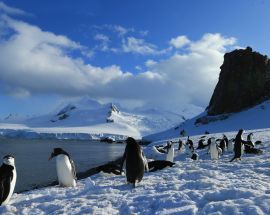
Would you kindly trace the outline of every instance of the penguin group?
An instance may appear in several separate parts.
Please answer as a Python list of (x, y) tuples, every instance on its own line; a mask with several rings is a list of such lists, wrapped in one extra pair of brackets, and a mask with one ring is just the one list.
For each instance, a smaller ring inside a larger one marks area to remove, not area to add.
[[(207, 149), (207, 152), (212, 160), (218, 160), (226, 152), (234, 153), (234, 155), (230, 162), (237, 160), (241, 160), (243, 153), (261, 154), (262, 150), (256, 148), (256, 145), (261, 144), (261, 141), (252, 142), (253, 133), (248, 134), (246, 142), (242, 137), (244, 130), (240, 129), (237, 134), (236, 137), (229, 140), (224, 133), (222, 139), (215, 139), (214, 137), (210, 137), (206, 140), (207, 136), (205, 135), (200, 138), (198, 142), (198, 146), (195, 150), (193, 141), (188, 137), (185, 142), (181, 139), (177, 142), (168, 141), (165, 146), (161, 145), (153, 146), (153, 152), (160, 156), (163, 155), (162, 159), (148, 160), (144, 154), (143, 150), (136, 140), (131, 137), (127, 137), (125, 150), (121, 160), (120, 165), (113, 163), (106, 164), (97, 168), (96, 167), (97, 172), (102, 172), (115, 175), (123, 175), (123, 169), (125, 169), (125, 174), (127, 183), (131, 184), (134, 189), (138, 183), (142, 181), (145, 172), (154, 172), (168, 167), (172, 167), (175, 165), (174, 160), (175, 153), (174, 144), (178, 143), (178, 145), (176, 153), (181, 153), (184, 149), (186, 155), (193, 160), (198, 160), (199, 156), (196, 150), (200, 150)], [(56, 162), (56, 169), (59, 185), (63, 187), (76, 187), (76, 173), (75, 164), (70, 155), (61, 148), (54, 148), (48, 160), (55, 158)], [(8, 203), (13, 193), (16, 184), (17, 176), (14, 156), (10, 155), (3, 156), (3, 163), (0, 169), (0, 206)]]

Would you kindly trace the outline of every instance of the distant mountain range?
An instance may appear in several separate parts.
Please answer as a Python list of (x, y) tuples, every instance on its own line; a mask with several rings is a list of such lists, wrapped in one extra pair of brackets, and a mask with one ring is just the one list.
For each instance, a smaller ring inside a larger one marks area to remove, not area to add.
[(0, 121), (3, 123), (16, 123), (25, 125), (29, 129), (48, 133), (53, 132), (66, 132), (70, 131), (71, 133), (83, 131), (83, 132), (87, 131), (92, 134), (120, 134), (140, 137), (167, 129), (203, 111), (202, 108), (192, 105), (187, 105), (177, 113), (172, 112), (155, 108), (150, 109), (146, 108), (139, 108), (132, 110), (130, 110), (123, 108), (119, 105), (111, 103), (105, 104), (101, 104), (98, 102), (87, 97), (85, 97), (75, 102), (71, 102), (63, 106), (56, 111), (52, 113), (44, 115), (32, 117), (24, 117), (17, 114), (12, 114)]

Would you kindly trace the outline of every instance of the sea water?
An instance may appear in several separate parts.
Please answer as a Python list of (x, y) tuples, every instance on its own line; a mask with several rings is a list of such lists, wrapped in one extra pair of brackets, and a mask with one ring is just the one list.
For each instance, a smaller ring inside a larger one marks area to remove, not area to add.
[(122, 156), (124, 152), (125, 144), (108, 144), (95, 141), (69, 140), (53, 140), (31, 139), (9, 139), (5, 138), (0, 140), (0, 158), (7, 154), (12, 154), (15, 158), (15, 163), (17, 171), (17, 181), (15, 189), (15, 192), (32, 189), (35, 187), (45, 185), (57, 180), (55, 161), (55, 159), (49, 161), (48, 159), (52, 152), (53, 148), (60, 147), (69, 153), (75, 163), (77, 172), (83, 172), (87, 170), (114, 160)]

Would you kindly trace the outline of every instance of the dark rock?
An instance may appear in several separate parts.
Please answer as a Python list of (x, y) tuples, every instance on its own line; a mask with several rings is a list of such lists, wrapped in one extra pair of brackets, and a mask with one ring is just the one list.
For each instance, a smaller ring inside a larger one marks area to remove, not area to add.
[(245, 49), (235, 50), (231, 52), (224, 55), (224, 62), (221, 68), (219, 79), (207, 109), (209, 115), (217, 115), (226, 113), (237, 112), (242, 110), (256, 105), (270, 98), (270, 92), (269, 88), (270, 84), (270, 61), (267, 56), (261, 55), (260, 53), (252, 51), (252, 50), (249, 46)]
[(63, 120), (69, 117), (69, 115), (68, 114), (64, 114), (59, 116), (59, 120)]

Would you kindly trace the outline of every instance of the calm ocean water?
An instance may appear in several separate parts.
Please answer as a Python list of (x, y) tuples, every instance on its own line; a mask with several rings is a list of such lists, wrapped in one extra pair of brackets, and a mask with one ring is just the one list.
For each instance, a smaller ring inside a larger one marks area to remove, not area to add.
[(57, 179), (55, 163), (55, 159), (50, 161), (48, 159), (54, 147), (60, 147), (67, 151), (75, 162), (77, 173), (85, 171), (89, 169), (103, 164), (116, 159), (123, 155), (125, 144), (109, 144), (93, 141), (67, 140), (42, 140), (20, 139), (0, 139), (0, 158), (7, 154), (11, 154), (15, 156), (15, 163), (17, 170), (17, 180), (15, 192), (17, 192), (35, 187), (41, 185), (47, 184)]

